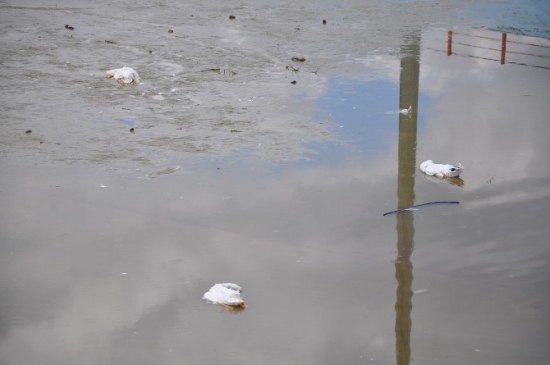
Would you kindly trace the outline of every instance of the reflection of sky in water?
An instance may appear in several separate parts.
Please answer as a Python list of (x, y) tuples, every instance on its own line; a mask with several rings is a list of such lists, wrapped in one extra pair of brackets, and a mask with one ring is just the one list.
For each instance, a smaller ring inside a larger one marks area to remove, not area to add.
[(547, 28), (550, 23), (550, 1), (546, 0), (503, 0), (498, 2), (494, 2), (475, 4), (459, 10), (455, 11), (458, 17), (479, 18), (483, 19), (485, 23), (489, 23), (489, 29), (523, 35), (545, 38), (550, 35), (550, 30)]
[[(317, 110), (312, 123), (324, 123), (335, 136), (334, 140), (312, 143), (304, 140), (306, 147), (312, 151), (301, 160), (282, 164), (266, 162), (268, 169), (274, 172), (290, 167), (296, 167), (338, 164), (349, 158), (364, 160), (389, 153), (397, 144), (399, 121), (399, 85), (387, 80), (362, 81), (338, 76), (333, 76), (328, 80), (326, 92), (317, 99), (316, 104)], [(234, 168), (254, 155), (255, 149), (250, 148), (245, 150), (234, 151), (231, 157), (222, 159), (208, 158), (207, 165), (226, 166), (230, 164)], [(422, 134), (427, 118), (427, 114), (439, 99), (420, 92), (419, 96), (418, 125), (418, 135)], [(412, 116), (404, 116), (404, 120), (413, 122)]]
[(128, 120), (123, 120), (119, 121), (119, 123), (130, 127), (135, 127), (135, 123), (136, 124), (134, 120), (126, 119)]
[[(399, 85), (386, 80), (376, 80), (367, 82), (333, 77), (328, 82), (327, 92), (317, 100), (318, 107), (317, 122), (324, 122), (327, 114), (332, 124), (331, 130), (337, 137), (337, 141), (312, 144), (308, 146), (319, 154), (313, 159), (319, 163), (336, 163), (349, 156), (374, 157), (388, 152), (396, 145), (399, 123)], [(424, 94), (420, 94), (419, 99), (418, 124), (418, 133), (422, 132), (425, 122), (426, 111), (435, 100)], [(404, 116), (405, 120), (414, 121), (410, 116)]]

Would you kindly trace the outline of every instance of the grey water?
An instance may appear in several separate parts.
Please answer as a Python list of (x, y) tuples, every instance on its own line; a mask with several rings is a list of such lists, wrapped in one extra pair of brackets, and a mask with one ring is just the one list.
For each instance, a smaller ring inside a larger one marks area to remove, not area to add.
[[(0, 3), (0, 364), (547, 364), (550, 357), (550, 291), (550, 161), (550, 122), (550, 7), (545, 1), (338, 1), (94, 1), (7, 1)], [(201, 298), (214, 283), (239, 283), (247, 308), (235, 314)], [(441, 179), (424, 175), (417, 166), (427, 159), (466, 167), (459, 179)], [(105, 77), (107, 69), (134, 67), (142, 82), (124, 87)], [(435, 201), (457, 201), (461, 204), (435, 205), (387, 216), (383, 213)], [(503, 32), (507, 36), (505, 59), (501, 62)], [(411, 114), (398, 113), (411, 105)]]

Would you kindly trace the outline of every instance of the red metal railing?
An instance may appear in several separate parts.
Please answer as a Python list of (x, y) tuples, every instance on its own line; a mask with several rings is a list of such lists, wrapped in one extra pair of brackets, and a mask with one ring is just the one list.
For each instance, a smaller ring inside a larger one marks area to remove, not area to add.
[[(459, 56), (470, 57), (500, 62), (500, 64), (508, 63), (550, 69), (550, 40), (525, 37), (515, 37), (519, 40), (510, 40), (507, 33), (483, 32), (472, 33), (454, 32), (450, 30), (447, 33), (447, 47), (446, 52), (448, 56), (454, 55)], [(517, 56), (516, 59), (509, 61), (507, 56), (513, 56)], [(531, 60), (531, 62), (520, 62), (519, 57), (523, 59)], [(499, 52), (501, 58), (496, 58), (496, 52)], [(469, 49), (474, 49), (479, 52), (470, 52)], [(439, 51), (441, 49), (435, 49), (427, 47), (428, 49)], [(456, 52), (455, 48), (460, 48), (459, 52)], [(499, 40), (500, 47), (496, 44)], [(531, 42), (527, 41), (532, 38)], [(500, 37), (496, 36), (500, 33)]]

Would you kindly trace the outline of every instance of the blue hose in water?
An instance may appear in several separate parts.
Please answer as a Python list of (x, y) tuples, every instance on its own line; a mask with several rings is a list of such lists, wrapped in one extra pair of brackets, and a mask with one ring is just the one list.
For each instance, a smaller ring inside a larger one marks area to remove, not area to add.
[(453, 204), (459, 204), (459, 202), (457, 201), (435, 201), (437, 202), (432, 202), (415, 205), (410, 207), (396, 210), (388, 212), (383, 214), (383, 216), (391, 215), (392, 214), (399, 213), (416, 209), (423, 206), (432, 205)]

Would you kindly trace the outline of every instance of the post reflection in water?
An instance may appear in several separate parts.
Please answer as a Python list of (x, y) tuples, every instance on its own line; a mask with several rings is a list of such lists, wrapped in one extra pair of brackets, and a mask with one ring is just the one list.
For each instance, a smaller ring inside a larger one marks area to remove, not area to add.
[[(398, 164), (398, 180), (397, 193), (398, 203), (397, 208), (401, 209), (415, 204), (415, 194), (414, 190), (416, 163), (417, 119), (419, 83), (419, 73), (420, 33), (414, 33), (410, 38), (410, 43), (402, 46), (402, 52), (405, 56), (401, 60), (400, 85), (400, 96), (399, 105), (400, 109), (412, 106), (412, 112), (406, 116), (399, 114)], [(396, 214), (397, 224), (397, 257), (395, 262), (397, 286), (395, 307), (396, 315), (395, 329), (396, 337), (396, 365), (410, 364), (411, 353), (410, 342), (412, 324), (411, 320), (412, 302), (412, 285), (413, 277), (411, 257), (414, 247), (414, 224), (412, 211)]]

